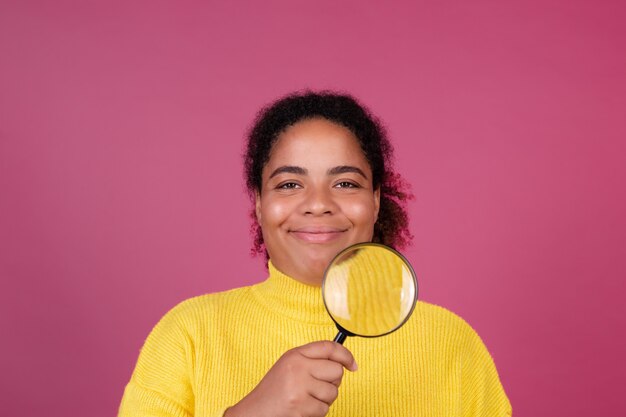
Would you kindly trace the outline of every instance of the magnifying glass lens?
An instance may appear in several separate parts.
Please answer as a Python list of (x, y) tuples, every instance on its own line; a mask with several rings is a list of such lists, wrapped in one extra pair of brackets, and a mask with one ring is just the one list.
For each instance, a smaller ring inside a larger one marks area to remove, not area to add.
[(349, 335), (356, 335), (366, 337), (375, 337), (390, 333), (400, 327), (409, 317), (414, 307), (417, 297), (417, 283), (413, 269), (404, 257), (392, 249), (382, 245), (369, 243), (355, 245), (341, 252), (331, 263), (326, 271), (322, 288), (323, 296), (327, 310), (341, 331), (345, 331)]

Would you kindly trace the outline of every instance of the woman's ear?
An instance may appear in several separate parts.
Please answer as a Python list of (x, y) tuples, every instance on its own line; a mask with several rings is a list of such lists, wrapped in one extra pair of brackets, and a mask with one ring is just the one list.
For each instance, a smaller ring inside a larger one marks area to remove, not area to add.
[(375, 208), (375, 222), (377, 222), (380, 208), (380, 186), (374, 190)]
[(260, 226), (261, 223), (261, 197), (260, 193), (257, 189), (255, 192), (255, 212), (257, 221)]

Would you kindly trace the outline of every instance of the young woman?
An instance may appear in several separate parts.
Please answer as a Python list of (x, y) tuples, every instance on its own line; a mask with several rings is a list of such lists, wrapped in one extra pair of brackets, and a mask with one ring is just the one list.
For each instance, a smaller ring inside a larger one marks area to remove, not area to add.
[(392, 149), (378, 121), (354, 99), (343, 94), (310, 92), (284, 97), (261, 111), (249, 135), (245, 163), (247, 185), (254, 202), (255, 238), (254, 249), (268, 258), (269, 278), (260, 284), (186, 300), (164, 316), (147, 339), (120, 406), (119, 416), (226, 416), (230, 417), (249, 416), (511, 416), (511, 407), (501, 385), (493, 361), (477, 334), (459, 317), (442, 308), (419, 301), (410, 319), (399, 331), (377, 339), (350, 338), (346, 347), (330, 341), (336, 330), (324, 307), (320, 290), (324, 269), (338, 252), (354, 243), (374, 241), (401, 248), (411, 239), (404, 203), (408, 194), (391, 165)]

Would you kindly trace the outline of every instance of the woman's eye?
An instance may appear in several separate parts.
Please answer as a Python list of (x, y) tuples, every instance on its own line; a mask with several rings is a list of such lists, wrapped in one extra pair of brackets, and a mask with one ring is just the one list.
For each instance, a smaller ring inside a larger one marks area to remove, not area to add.
[(348, 181), (342, 181), (338, 183), (337, 182), (336, 187), (341, 188), (358, 188), (358, 185), (352, 182)]
[(300, 186), (296, 183), (292, 182), (288, 182), (286, 183), (281, 184), (276, 188), (283, 189), (294, 189), (299, 187)]

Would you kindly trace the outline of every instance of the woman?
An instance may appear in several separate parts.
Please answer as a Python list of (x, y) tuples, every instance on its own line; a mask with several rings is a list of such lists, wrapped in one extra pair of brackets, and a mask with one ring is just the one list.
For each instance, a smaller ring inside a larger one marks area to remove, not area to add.
[(379, 123), (354, 99), (343, 94), (307, 92), (284, 97), (261, 111), (249, 135), (245, 160), (247, 186), (254, 200), (255, 250), (268, 258), (269, 278), (260, 284), (187, 300), (170, 311), (156, 326), (145, 343), (120, 407), (120, 416), (401, 416), (511, 416), (511, 409), (490, 356), (478, 336), (462, 319), (439, 307), (419, 301), (410, 320), (395, 333), (376, 339), (351, 338), (346, 347), (329, 341), (336, 329), (324, 308), (319, 288), (325, 267), (341, 249), (358, 242), (376, 241), (399, 248), (410, 240), (404, 205), (407, 195), (401, 181), (391, 168), (391, 147)]

